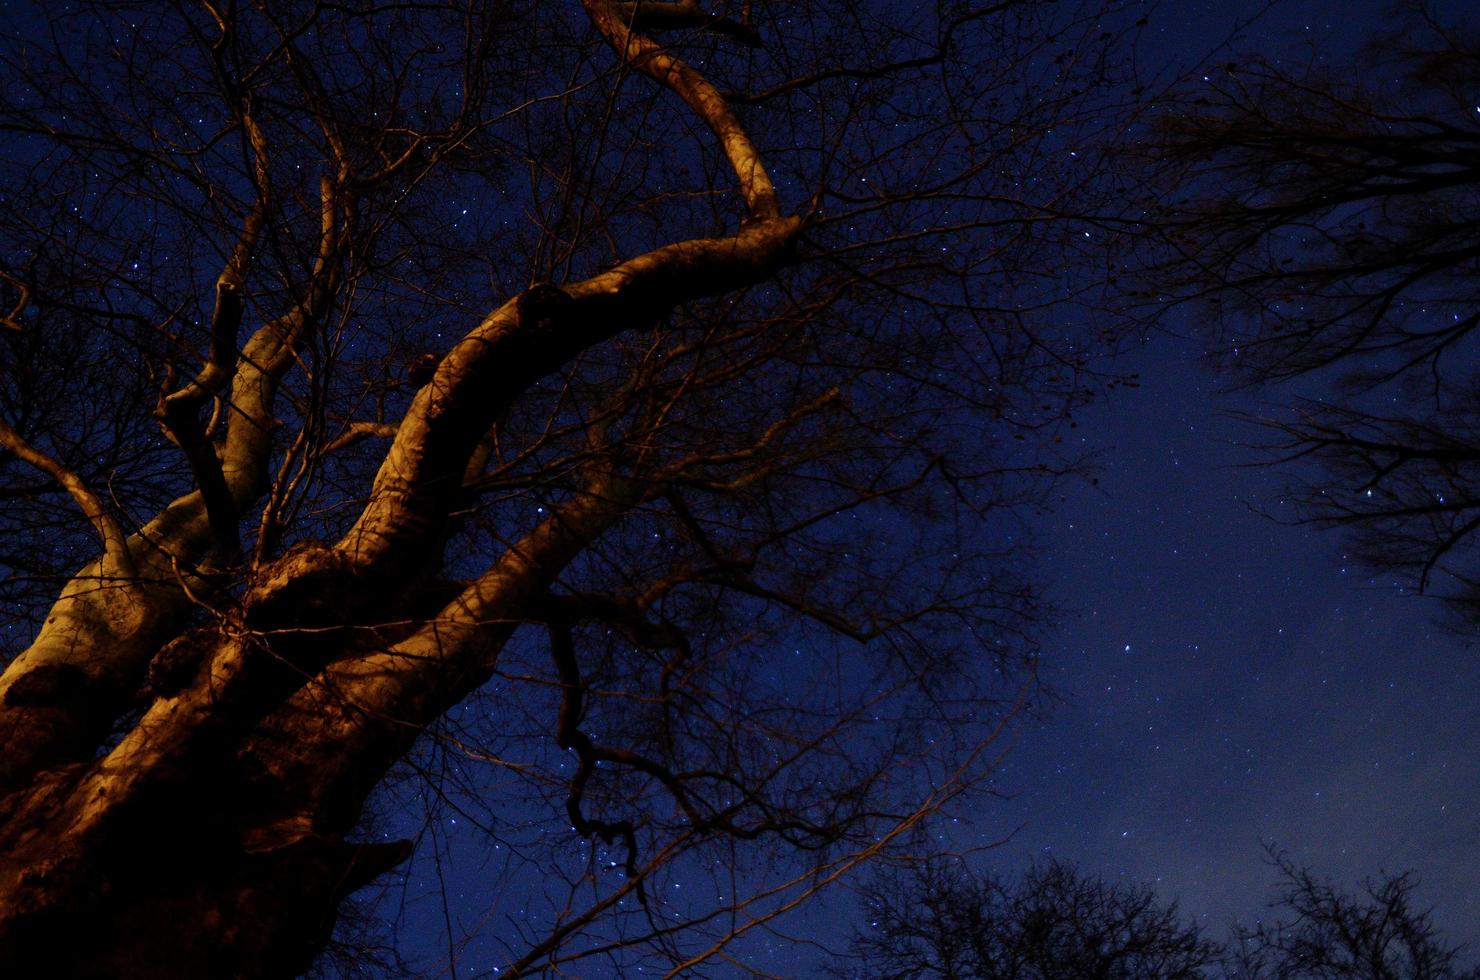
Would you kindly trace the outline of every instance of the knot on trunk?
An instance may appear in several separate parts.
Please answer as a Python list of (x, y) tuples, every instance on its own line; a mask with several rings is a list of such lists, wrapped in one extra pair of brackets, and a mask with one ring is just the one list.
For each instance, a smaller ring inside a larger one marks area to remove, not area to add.
[(244, 596), (245, 622), (249, 629), (267, 631), (282, 628), (324, 627), (344, 624), (352, 618), (352, 612), (364, 604), (357, 585), (353, 560), (350, 556), (320, 543), (315, 542), (296, 546), (264, 570)]
[(201, 666), (207, 659), (213, 647), (214, 637), (191, 632), (172, 640), (159, 650), (149, 662), (144, 693), (157, 697), (173, 696), (188, 687), (195, 679)]
[(551, 283), (541, 283), (531, 286), (519, 295), (516, 301), (520, 324), (525, 329), (543, 331), (557, 328), (574, 307), (574, 302), (569, 294), (559, 287)]

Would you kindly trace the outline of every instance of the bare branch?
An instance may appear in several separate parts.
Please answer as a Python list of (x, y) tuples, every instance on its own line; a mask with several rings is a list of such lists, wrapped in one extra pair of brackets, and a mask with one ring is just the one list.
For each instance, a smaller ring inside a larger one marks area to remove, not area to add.
[(764, 220), (779, 218), (781, 211), (775, 189), (755, 146), (724, 98), (704, 76), (651, 40), (632, 29), (618, 5), (609, 0), (583, 0), (583, 6), (598, 29), (620, 56), (640, 72), (677, 94), (704, 122), (719, 140), (737, 179), (752, 218)]
[(100, 570), (102, 575), (110, 577), (131, 575), (133, 571), (133, 564), (127, 541), (127, 534), (104, 504), (75, 473), (54, 458), (40, 451), (28, 442), (5, 421), (0, 420), (0, 445), (14, 455), (52, 478), (68, 492), (96, 531), (103, 545), (105, 557)]

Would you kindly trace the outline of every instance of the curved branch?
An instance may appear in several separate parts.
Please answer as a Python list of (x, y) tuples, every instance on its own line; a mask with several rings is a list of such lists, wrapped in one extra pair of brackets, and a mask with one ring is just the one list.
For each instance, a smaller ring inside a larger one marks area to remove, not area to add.
[(0, 268), (0, 278), (14, 287), (18, 293), (17, 300), (10, 310), (0, 320), (0, 325), (12, 331), (19, 332), (23, 330), (19, 318), (29, 304), (31, 297), (31, 288), (22, 280)]
[[(584, 837), (598, 836), (609, 845), (620, 836), (626, 849), (625, 870), (629, 878), (637, 878), (637, 849), (634, 824), (627, 819), (613, 821), (587, 817), (582, 808), (585, 787), (600, 757), (599, 749), (579, 726), (583, 712), (584, 688), (568, 624), (551, 623), (549, 629), (551, 655), (560, 679), (562, 698), (556, 726), (556, 742), (562, 748), (576, 752), (579, 761), (577, 770), (570, 780), (566, 804), (566, 812), (576, 832)], [(644, 906), (648, 901), (645, 889), (639, 886), (636, 894)], [(680, 805), (687, 802), (679, 795)]]
[[(527, 533), (411, 635), (385, 649), (331, 663), (264, 721), (245, 752), (265, 771), (278, 772), (295, 800), (308, 801), (318, 813), (347, 797), (368, 793), (387, 767), (402, 755), (427, 723), (484, 683), (492, 674), (503, 645), (566, 565), (642, 500), (651, 488), (642, 481), (606, 474)], [(299, 786), (300, 775), (311, 775), (311, 786)], [(313, 766), (303, 767), (302, 761), (312, 756)]]
[(749, 223), (732, 237), (676, 242), (627, 261), (593, 277), (564, 287), (538, 286), (501, 305), (442, 359), (431, 381), (418, 392), (377, 475), (368, 506), (337, 547), (365, 567), (377, 566), (395, 554), (397, 565), (435, 545), (473, 453), (495, 419), (529, 387), (593, 345), (650, 322), (685, 301), (732, 291), (765, 279), (791, 260), (791, 247), (802, 221), (793, 216)]
[(394, 438), (399, 427), (397, 423), (360, 420), (347, 423), (341, 433), (323, 446), (319, 453), (326, 455), (339, 451), (371, 438)]
[(132, 574), (133, 566), (125, 532), (96, 495), (90, 490), (79, 476), (57, 460), (35, 448), (7, 423), (0, 419), (0, 445), (22, 460), (51, 477), (68, 492), (101, 538), (104, 549), (104, 559), (99, 572), (109, 578), (119, 574)]
[(608, 0), (583, 0), (583, 6), (592, 22), (617, 53), (637, 70), (678, 95), (705, 123), (719, 139), (738, 181), (752, 218), (775, 219), (781, 212), (775, 189), (757, 150), (724, 97), (705, 77), (652, 40), (632, 30), (630, 22), (623, 18), (621, 9)]
[(160, 399), (157, 415), (166, 433), (184, 452), (201, 491), (217, 553), (224, 560), (239, 551), (238, 511), (218, 456), (198, 417), (200, 406), (220, 395), (231, 384), (238, 363), (237, 338), (244, 311), (243, 290), (247, 271), (270, 210), (270, 184), (267, 140), (253, 113), (251, 95), (232, 79), (225, 65), (225, 51), (235, 37), (234, 22), (206, 2), (205, 6), (216, 21), (222, 33), (211, 49), (216, 72), (250, 148), (255, 199), (217, 283), (211, 326), (210, 354), (203, 368), (185, 386)]

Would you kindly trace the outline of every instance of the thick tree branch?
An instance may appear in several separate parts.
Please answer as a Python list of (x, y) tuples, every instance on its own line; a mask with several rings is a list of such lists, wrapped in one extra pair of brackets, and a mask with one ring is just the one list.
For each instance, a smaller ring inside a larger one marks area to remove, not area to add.
[[(91, 749), (144, 678), (149, 660), (182, 620), (194, 599), (181, 582), (218, 541), (202, 490), (175, 499), (126, 543), (135, 571), (127, 602), (118, 588), (98, 588), (103, 565), (96, 561), (81, 569), (63, 590), (36, 639), (0, 675), (0, 734), (8, 748), (0, 758), (0, 789), (25, 781), (40, 768)], [(266, 492), (274, 402), (279, 382), (325, 313), (337, 286), (352, 211), (331, 178), (321, 180), (321, 231), (318, 256), (310, 276), (306, 298), (285, 315), (260, 327), (243, 348), (233, 382), (226, 436), (220, 452), (221, 472), (237, 514)], [(38, 670), (40, 676), (69, 678), (63, 690), (50, 683), (38, 687), (24, 678)], [(26, 695), (12, 694), (18, 683)]]
[(230, 382), (237, 360), (236, 339), (243, 312), (240, 285), (224, 277), (216, 285), (217, 296), (211, 326), (212, 337), (210, 358), (198, 375), (180, 389), (161, 399), (157, 415), (166, 432), (185, 454), (196, 479), (211, 527), (215, 551), (222, 560), (228, 560), (240, 550), (237, 530), (238, 514), (214, 447), (208, 438), (199, 416), (200, 405), (219, 394)]
[[(538, 616), (531, 613), (562, 569), (641, 500), (650, 488), (640, 481), (611, 475), (587, 488), (531, 530), (413, 634), (385, 649), (331, 663), (260, 725), (245, 752), (262, 771), (273, 773), (296, 810), (280, 819), (286, 829), (320, 814), (356, 813), (363, 797), (431, 720), (481, 686), (491, 675), (504, 644), (517, 626)], [(314, 759), (311, 786), (300, 782), (303, 758)]]
[(667, 310), (695, 298), (722, 294), (767, 278), (790, 259), (790, 247), (801, 226), (800, 218), (779, 218), (752, 223), (732, 237), (679, 242), (633, 258), (589, 279), (564, 287), (539, 287), (503, 304), (445, 356), (431, 381), (418, 392), (377, 475), (368, 506), (338, 547), (364, 566), (377, 565), (389, 555), (416, 554), (435, 544), (451, 503), (462, 484), (469, 458), (495, 419), (529, 387), (589, 347), (632, 328), (647, 325)]

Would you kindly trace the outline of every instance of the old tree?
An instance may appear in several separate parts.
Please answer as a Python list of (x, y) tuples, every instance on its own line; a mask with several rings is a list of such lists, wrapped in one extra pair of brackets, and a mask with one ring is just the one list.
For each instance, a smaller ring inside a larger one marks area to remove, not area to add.
[[(1078, 287), (1063, 272), (1086, 235), (1063, 218), (1103, 188), (1080, 138), (1113, 107), (1112, 22), (1039, 4), (675, 3), (248, 3), (204, 1), (21, 11), (5, 29), (0, 196), (0, 554), (5, 668), (0, 691), (0, 971), (122, 976), (287, 975), (306, 969), (328, 940), (343, 898), (407, 859), (411, 843), (365, 832), (366, 806), (417, 774), (512, 854), (502, 873), (525, 889), (498, 964), (513, 975), (588, 956), (696, 963), (883, 847), (981, 778), (993, 734), (1030, 686), (1036, 598), (1021, 578), (1011, 514), (1044, 494), (1085, 376), (1063, 309)], [(669, 879), (713, 873), (721, 886), (679, 898)]]

